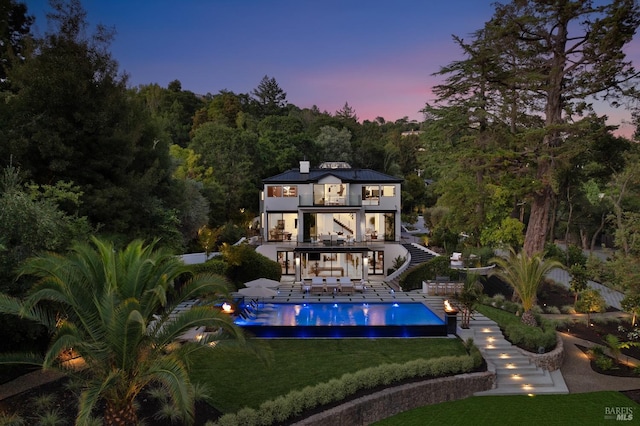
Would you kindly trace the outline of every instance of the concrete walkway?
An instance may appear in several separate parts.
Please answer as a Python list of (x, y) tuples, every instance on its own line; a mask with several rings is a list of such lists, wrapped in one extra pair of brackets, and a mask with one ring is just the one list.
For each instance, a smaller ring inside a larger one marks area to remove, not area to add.
[[(583, 346), (589, 348), (595, 346), (595, 343), (572, 336), (565, 333), (560, 333), (563, 341), (565, 353), (565, 359), (561, 369), (564, 379), (570, 393), (582, 393), (598, 391), (619, 391), (640, 389), (640, 378), (634, 378), (620, 377), (600, 374), (592, 370), (590, 365), (590, 361), (581, 349), (575, 345)], [(632, 365), (640, 365), (640, 361), (623, 355), (619, 359)]]
[(496, 385), (494, 389), (476, 393), (477, 396), (488, 395), (521, 395), (544, 394), (567, 394), (569, 391), (560, 370), (551, 372), (538, 367), (533, 362), (523, 351), (506, 340), (496, 323), (483, 315), (475, 313), (468, 329), (458, 329), (458, 335), (464, 340), (471, 338), (479, 349), (487, 363), (488, 370), (496, 373)]

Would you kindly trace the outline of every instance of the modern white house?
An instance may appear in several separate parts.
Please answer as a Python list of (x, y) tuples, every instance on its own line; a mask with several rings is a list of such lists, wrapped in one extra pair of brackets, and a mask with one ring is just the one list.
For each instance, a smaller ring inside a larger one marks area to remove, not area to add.
[(366, 279), (371, 275), (383, 275), (396, 256), (406, 253), (400, 244), (401, 220), (401, 187), (402, 179), (372, 170), (351, 168), (346, 162), (324, 162), (317, 168), (311, 168), (309, 161), (301, 161), (300, 166), (263, 180), (263, 189), (261, 193), (261, 228), (263, 243), (258, 249), (260, 253), (281, 263), (283, 275), (293, 275), (297, 281), (315, 277), (348, 277), (354, 279)]

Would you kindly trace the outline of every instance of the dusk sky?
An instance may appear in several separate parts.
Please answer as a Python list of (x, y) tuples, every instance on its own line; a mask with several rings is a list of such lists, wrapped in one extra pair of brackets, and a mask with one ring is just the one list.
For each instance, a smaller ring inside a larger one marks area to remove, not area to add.
[[(431, 75), (441, 67), (461, 57), (461, 51), (452, 40), (452, 34), (467, 38), (493, 15), (492, 0), (399, 0), (395, 1), (365, 0), (172, 0), (82, 0), (91, 24), (101, 23), (117, 30), (110, 52), (120, 65), (120, 71), (129, 74), (129, 85), (157, 83), (164, 87), (172, 80), (180, 80), (183, 88), (199, 94), (215, 94), (224, 89), (239, 93), (250, 93), (265, 75), (275, 78), (287, 95), (287, 100), (301, 108), (316, 106), (333, 114), (348, 102), (360, 119), (372, 120), (380, 116), (391, 122), (406, 116), (411, 120), (423, 121), (420, 111), (432, 97), (430, 88), (443, 80)], [(49, 9), (47, 0), (26, 0), (29, 12), (36, 17), (35, 30), (40, 33), (46, 30), (45, 14)], [(624, 111), (599, 108), (598, 112), (610, 115), (612, 124), (618, 124), (629, 116)], [(637, 37), (627, 51), (637, 67), (640, 62), (640, 44)], [(630, 134), (633, 128), (626, 126), (619, 133)]]

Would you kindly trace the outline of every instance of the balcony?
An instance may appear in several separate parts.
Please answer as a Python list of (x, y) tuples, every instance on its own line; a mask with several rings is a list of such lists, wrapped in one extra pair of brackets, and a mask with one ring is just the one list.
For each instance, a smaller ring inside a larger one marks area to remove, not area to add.
[(299, 207), (334, 207), (338, 206), (349, 207), (362, 207), (362, 200), (359, 194), (355, 195), (341, 196), (336, 195), (324, 196), (326, 197), (318, 196), (315, 197), (311, 194), (304, 194), (299, 196)]

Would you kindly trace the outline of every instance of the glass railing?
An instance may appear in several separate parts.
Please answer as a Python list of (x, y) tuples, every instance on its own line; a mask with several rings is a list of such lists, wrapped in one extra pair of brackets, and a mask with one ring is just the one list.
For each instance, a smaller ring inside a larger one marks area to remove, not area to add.
[(332, 206), (349, 206), (360, 207), (362, 204), (362, 200), (360, 195), (346, 196), (329, 196), (323, 197), (319, 196), (315, 197), (310, 194), (299, 195), (299, 206), (316, 206), (320, 207), (325, 206), (329, 207)]

